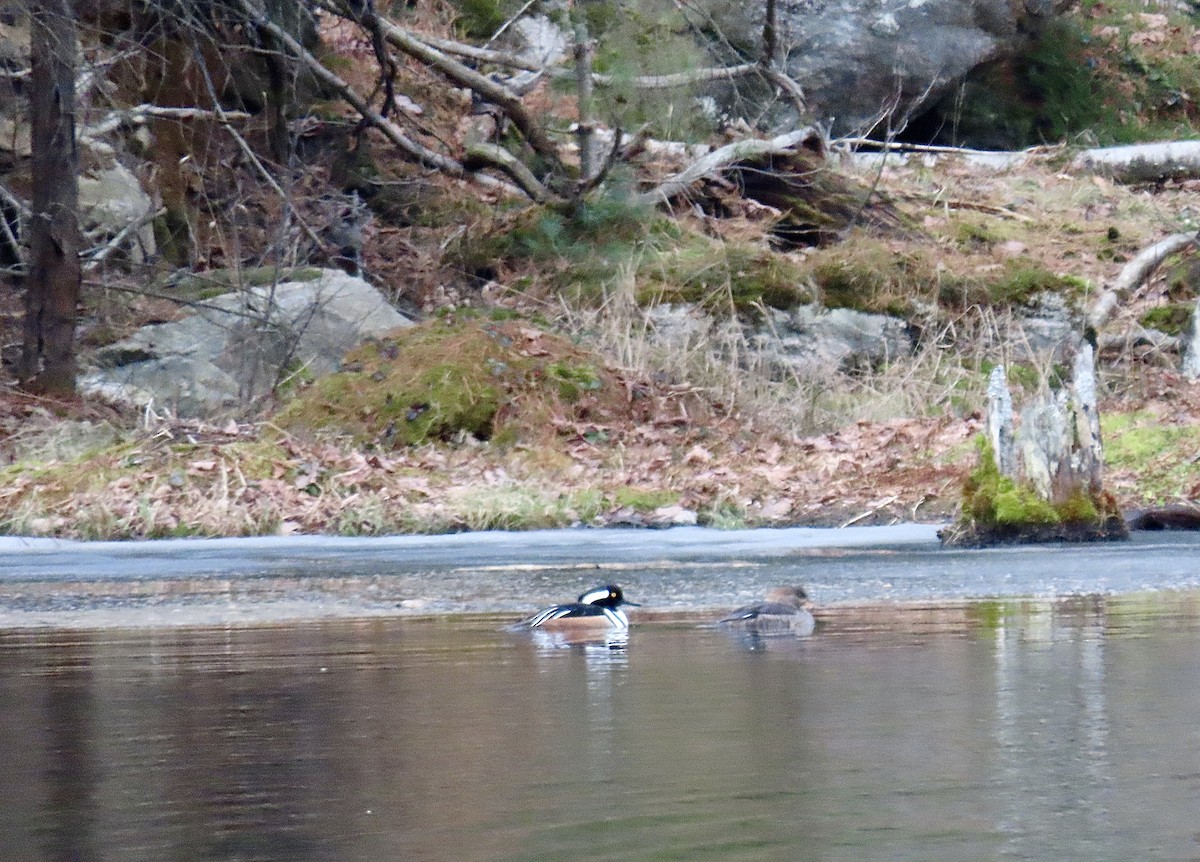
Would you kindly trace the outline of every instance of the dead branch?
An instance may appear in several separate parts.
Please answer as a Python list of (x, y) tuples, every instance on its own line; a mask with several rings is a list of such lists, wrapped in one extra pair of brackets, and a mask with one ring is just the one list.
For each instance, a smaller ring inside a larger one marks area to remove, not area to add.
[[(652, 76), (641, 76), (628, 79), (621, 79), (614, 76), (600, 73), (592, 73), (592, 82), (598, 86), (613, 86), (619, 83), (627, 83), (636, 89), (667, 89), (714, 81), (733, 79), (761, 70), (758, 63), (747, 63), (729, 67), (709, 68)], [(570, 73), (562, 72), (564, 76)]]
[(83, 272), (88, 273), (96, 268), (117, 248), (131, 235), (167, 212), (166, 207), (144, 214), (141, 218), (133, 220), (129, 223), (111, 239), (90, 256), (83, 265)]
[(1132, 291), (1142, 284), (1157, 267), (1170, 255), (1200, 241), (1200, 234), (1177, 233), (1167, 237), (1142, 250), (1124, 266), (1112, 285), (1100, 293), (1088, 314), (1088, 324), (1094, 329), (1100, 329), (1111, 316), (1118, 303), (1126, 299)]
[[(430, 149), (409, 137), (393, 122), (381, 116), (342, 78), (327, 68), (299, 43), (285, 30), (268, 19), (248, 0), (238, 0), (239, 6), (255, 25), (276, 37), (287, 52), (302, 63), (316, 78), (333, 89), (371, 125), (382, 133), (392, 144), (418, 162), (454, 177), (466, 178), (471, 176), (459, 161)], [(484, 174), (472, 177), (481, 183), (513, 191), (518, 191), (508, 184)]]
[(651, 190), (640, 194), (635, 198), (638, 203), (651, 205), (667, 202), (698, 180), (723, 168), (748, 158), (787, 153), (820, 133), (814, 127), (810, 126), (766, 140), (749, 139), (736, 142), (714, 150)]
[[(4, 212), (0, 209), (0, 237), (8, 247), (12, 256), (15, 261), (24, 261), (25, 257), (18, 238), (12, 229)], [(31, 216), (31, 211), (28, 205), (9, 190), (4, 184), (0, 182), (0, 201), (16, 212), (18, 217), (28, 220)]]
[(473, 172), (487, 166), (505, 172), (524, 193), (537, 203), (561, 203), (562, 200), (536, 178), (532, 171), (511, 153), (500, 146), (483, 142), (472, 142), (465, 145), (464, 167)]
[[(217, 112), (195, 107), (171, 107), (148, 104), (142, 104), (129, 109), (111, 112), (98, 122), (80, 129), (78, 135), (85, 138), (97, 137), (109, 133), (124, 125), (140, 125), (150, 118), (160, 118), (184, 120), (205, 119), (218, 119)], [(219, 122), (226, 123), (235, 120), (249, 120), (253, 115), (240, 111), (223, 111)]]
[(878, 140), (863, 136), (851, 136), (833, 139), (830, 144), (835, 147), (844, 146), (852, 148), (857, 147), (867, 147), (874, 150), (991, 157), (996, 156), (1003, 156), (1015, 158), (1022, 158), (1029, 155), (1051, 151), (1056, 151), (1061, 148), (1036, 147), (1018, 151), (1003, 151), (983, 150), (945, 145), (920, 144), (887, 140)]
[(6, 217), (0, 212), (0, 238), (3, 242), (3, 246), (7, 247), (9, 254), (13, 261), (17, 262), (18, 266), (23, 267), (25, 262), (25, 256), (22, 248)]
[[(728, 67), (705, 68), (661, 75), (639, 76), (627, 79), (592, 71), (591, 78), (594, 87), (609, 87), (621, 84), (641, 90), (669, 89), (716, 81), (732, 80), (761, 70), (760, 63), (746, 63)], [(544, 64), (512, 53), (481, 48), (447, 39), (424, 34), (411, 34), (415, 38), (446, 54), (465, 57), (483, 63), (534, 72), (547, 71)], [(576, 72), (565, 68), (549, 69), (550, 76), (556, 78), (573, 78)]]
[(544, 64), (507, 52), (479, 47), (427, 34), (412, 34), (428, 45), (446, 54), (465, 57), (483, 63), (535, 72), (543, 71)]
[(0, 183), (0, 200), (18, 213), (22, 218), (30, 218), (32, 214), (29, 205), (23, 201), (13, 193), (2, 183)]
[(1131, 348), (1138, 347), (1148, 348), (1161, 353), (1182, 353), (1182, 338), (1135, 324), (1123, 333), (1111, 333), (1099, 335), (1097, 341), (1097, 349), (1100, 354), (1122, 356), (1128, 353)]
[(381, 17), (380, 25), (388, 42), (401, 51), (435, 69), (455, 83), (471, 90), (499, 107), (538, 154), (551, 160), (557, 167), (562, 165), (558, 146), (525, 107), (519, 96), (503, 85), (479, 73), (433, 47), (387, 19)]
[(932, 194), (891, 190), (889, 193), (894, 197), (922, 203), (930, 206), (951, 209), (962, 209), (980, 212), (1028, 223), (1034, 223), (1036, 219), (1006, 207), (999, 206), (973, 201), (968, 201), (959, 199), (941, 198), (940, 193)]
[(385, 118), (395, 111), (395, 80), (398, 70), (394, 57), (387, 51), (381, 25), (381, 19), (375, 8), (374, 0), (357, 0), (351, 11), (353, 20), (368, 33), (379, 68), (380, 82), (384, 92), (384, 99), (379, 115)]

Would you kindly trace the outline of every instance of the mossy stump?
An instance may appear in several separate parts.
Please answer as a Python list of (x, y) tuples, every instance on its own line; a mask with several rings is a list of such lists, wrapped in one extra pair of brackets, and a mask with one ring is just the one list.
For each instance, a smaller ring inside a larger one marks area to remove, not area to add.
[(1112, 495), (1102, 490), (1102, 456), (1091, 345), (1082, 342), (1077, 349), (1071, 390), (1052, 393), (1024, 409), (1020, 427), (1014, 432), (1012, 405), (1002, 365), (993, 370), (989, 386), (988, 434), (978, 440), (979, 463), (964, 481), (961, 511), (955, 524), (938, 534), (946, 545), (976, 547), (1002, 544), (1101, 541), (1128, 538), (1128, 528)]

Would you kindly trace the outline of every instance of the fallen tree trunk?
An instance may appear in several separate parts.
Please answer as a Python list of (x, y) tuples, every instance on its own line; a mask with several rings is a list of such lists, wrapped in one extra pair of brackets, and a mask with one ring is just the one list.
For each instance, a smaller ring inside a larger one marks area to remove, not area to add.
[(1200, 177), (1200, 140), (1154, 143), (1089, 149), (1077, 154), (1070, 164), (1072, 170), (1093, 172), (1123, 183), (1158, 182), (1169, 179), (1184, 179)]
[(652, 189), (637, 196), (637, 202), (644, 205), (653, 205), (667, 202), (683, 192), (699, 180), (745, 160), (770, 155), (789, 153), (814, 138), (819, 140), (821, 134), (813, 127), (807, 127), (766, 140), (750, 139), (735, 142), (712, 151)]
[[(1169, 179), (1185, 179), (1200, 178), (1200, 140), (1092, 148), (1075, 153), (1067, 169), (1078, 172), (1099, 174), (1120, 183), (1160, 182)], [(1030, 161), (1056, 157), (1064, 151), (1062, 146), (1042, 146), (1016, 151), (981, 150), (961, 147), (878, 141), (864, 137), (845, 137), (830, 141), (836, 147), (852, 148), (857, 161), (872, 162), (898, 153), (901, 159), (908, 153), (957, 156), (969, 163), (985, 168), (1012, 169)]]

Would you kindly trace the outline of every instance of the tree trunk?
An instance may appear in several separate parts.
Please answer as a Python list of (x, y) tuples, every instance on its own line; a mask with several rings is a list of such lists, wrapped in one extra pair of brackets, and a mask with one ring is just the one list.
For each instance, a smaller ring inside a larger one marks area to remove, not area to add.
[(32, 391), (63, 396), (75, 394), (75, 320), (81, 285), (80, 238), (78, 219), (78, 158), (75, 136), (74, 80), (76, 48), (76, 26), (70, 0), (45, 0), (32, 5), (32, 68), (30, 94), (32, 125), (32, 208), (29, 270), (25, 278), (26, 290), (23, 352), (20, 370), (21, 384)]

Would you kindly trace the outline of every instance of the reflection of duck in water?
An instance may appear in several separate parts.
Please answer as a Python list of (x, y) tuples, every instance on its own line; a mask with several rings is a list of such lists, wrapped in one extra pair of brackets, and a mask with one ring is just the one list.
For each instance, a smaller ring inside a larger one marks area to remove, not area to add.
[(767, 593), (765, 602), (739, 608), (718, 622), (725, 629), (759, 636), (782, 635), (807, 636), (815, 629), (815, 620), (811, 612), (813, 605), (804, 589), (798, 585), (773, 589)]
[(596, 587), (579, 596), (578, 601), (551, 606), (518, 623), (515, 627), (519, 629), (533, 629), (558, 631), (605, 632), (628, 631), (629, 620), (621, 606), (639, 606), (635, 603), (626, 600), (620, 587), (610, 584)]

